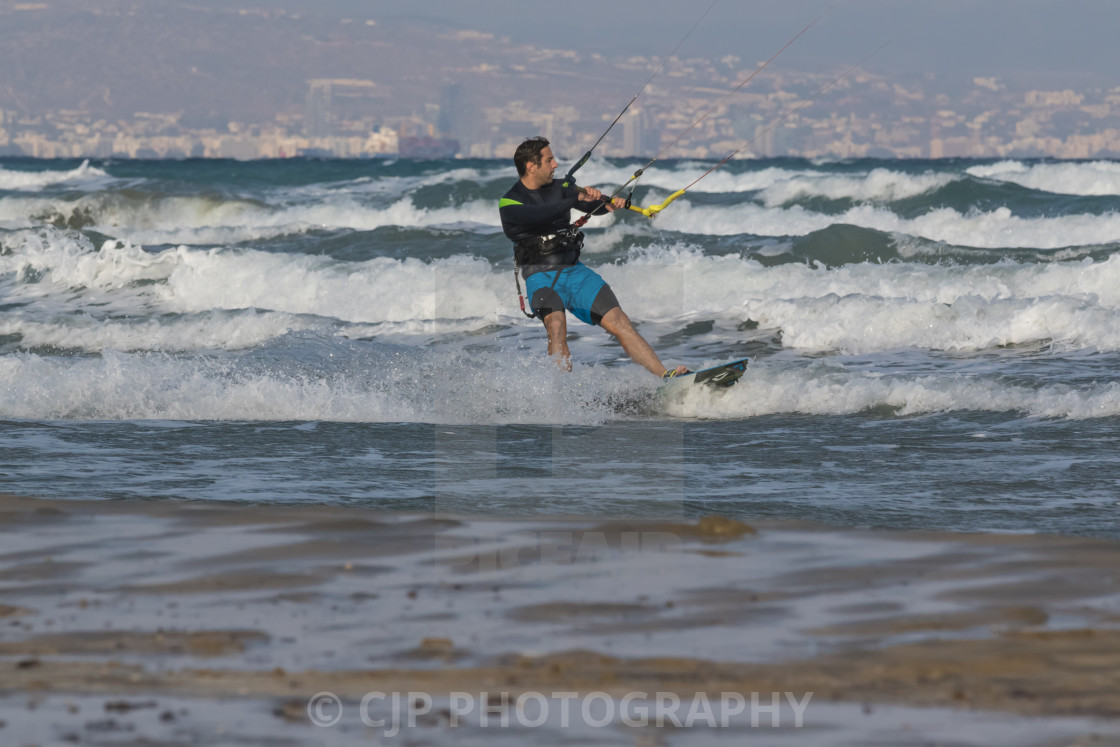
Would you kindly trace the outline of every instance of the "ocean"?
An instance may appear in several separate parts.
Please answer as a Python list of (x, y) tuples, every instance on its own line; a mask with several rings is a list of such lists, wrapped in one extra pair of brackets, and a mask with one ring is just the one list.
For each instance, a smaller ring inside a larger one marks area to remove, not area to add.
[[(574, 370), (565, 373), (546, 357), (544, 327), (519, 312), (510, 245), (501, 232), (496, 203), (516, 177), (506, 161), (10, 161), (0, 165), (0, 493), (52, 498), (336, 505), (497, 517), (528, 515), (788, 519), (832, 527), (1120, 537), (1120, 163), (1012, 160), (815, 161), (787, 159), (733, 161), (709, 175), (653, 220), (628, 211), (590, 220), (583, 259), (612, 285), (624, 308), (667, 365), (703, 366), (748, 356), (748, 372), (736, 386), (663, 402), (656, 378), (634, 365), (603, 331), (569, 320)], [(656, 163), (637, 184), (636, 204), (658, 203), (708, 170), (710, 162), (674, 161)], [(584, 185), (613, 189), (642, 164), (596, 157), (577, 175)]]
[[(543, 325), (522, 315), (496, 203), (516, 176), (504, 161), (6, 161), (0, 162), (0, 514), (0, 736), (21, 743), (130, 741), (220, 744), (524, 744), (995, 745), (1118, 744), (1120, 703), (1120, 464), (1120, 163), (1035, 161), (734, 161), (712, 173), (652, 220), (630, 211), (591, 220), (583, 260), (601, 272), (666, 365), (704, 366), (747, 356), (746, 375), (729, 390), (696, 387), (671, 398), (600, 329), (570, 322), (571, 373), (548, 358)], [(651, 167), (633, 197), (640, 206), (659, 203), (712, 165), (680, 160)], [(614, 188), (641, 164), (596, 158), (579, 173), (583, 184)]]

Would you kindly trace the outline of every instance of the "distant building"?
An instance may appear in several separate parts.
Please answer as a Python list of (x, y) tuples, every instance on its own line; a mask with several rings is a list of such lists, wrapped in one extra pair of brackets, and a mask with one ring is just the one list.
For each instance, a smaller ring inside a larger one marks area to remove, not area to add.
[(333, 133), (331, 110), (331, 89), (329, 82), (319, 81), (311, 81), (306, 101), (305, 128), (305, 134), (310, 138), (328, 137)]
[(366, 140), (363, 150), (363, 155), (385, 155), (398, 153), (399, 149), (399, 136), (397, 132), (387, 127), (377, 127), (369, 135)]
[(436, 125), (439, 133), (444, 137), (452, 137), (461, 133), (464, 119), (464, 96), (461, 85), (453, 82), (442, 87), (439, 114)]
[(382, 102), (382, 95), (373, 81), (358, 79), (313, 79), (308, 82), (309, 88), (306, 101), (305, 118), (305, 135), (310, 138), (323, 138), (370, 131), (379, 118), (378, 108)]
[(460, 141), (450, 138), (440, 138), (428, 136), (401, 136), (398, 142), (398, 149), (400, 157), (404, 158), (427, 159), (451, 158), (457, 155), (460, 149)]
[(623, 145), (621, 155), (625, 157), (642, 157), (656, 154), (660, 144), (648, 115), (642, 109), (634, 108), (627, 113), (622, 122), (623, 126)]

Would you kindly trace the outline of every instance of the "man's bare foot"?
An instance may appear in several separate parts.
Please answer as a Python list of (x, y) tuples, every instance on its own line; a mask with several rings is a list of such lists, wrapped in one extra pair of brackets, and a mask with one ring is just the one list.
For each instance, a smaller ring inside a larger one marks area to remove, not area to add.
[(684, 365), (679, 365), (675, 370), (666, 370), (662, 377), (662, 378), (667, 379), (677, 376), (690, 373), (692, 372)]

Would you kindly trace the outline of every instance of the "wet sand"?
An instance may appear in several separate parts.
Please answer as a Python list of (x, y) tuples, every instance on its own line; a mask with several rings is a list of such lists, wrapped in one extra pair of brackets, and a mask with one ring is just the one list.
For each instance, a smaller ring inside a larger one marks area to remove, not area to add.
[[(571, 518), (483, 519), (385, 513), (353, 508), (39, 500), (0, 496), (0, 743), (176, 741), (285, 744), (369, 743), (370, 738), (424, 744), (559, 743), (581, 736), (612, 744), (877, 744), (1120, 744), (1120, 543), (1056, 537), (873, 532), (777, 523), (748, 524), (715, 517), (694, 521), (606, 521)], [(690, 724), (625, 725), (618, 704), (637, 693), (685, 704), (673, 714), (683, 721), (692, 703), (717, 703), (723, 694), (783, 705), (776, 714), (748, 707), (720, 725), (694, 707)], [(612, 699), (617, 716), (605, 725), (557, 722), (555, 693)], [(390, 698), (361, 702), (377, 693), (400, 693), (416, 724), (388, 736)], [(527, 725), (523, 707), (535, 693), (553, 706), (551, 718)], [(494, 718), (517, 715), (507, 727), (484, 723), (483, 705)], [(307, 704), (323, 692), (338, 697), (323, 710)], [(455, 710), (464, 693), (478, 699), (478, 710)], [(338, 723), (314, 726), (323, 715)]]

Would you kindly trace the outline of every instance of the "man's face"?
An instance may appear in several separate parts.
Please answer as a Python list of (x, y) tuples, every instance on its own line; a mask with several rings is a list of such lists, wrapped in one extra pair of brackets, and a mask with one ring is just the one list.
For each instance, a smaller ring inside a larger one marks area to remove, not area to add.
[(552, 181), (555, 169), (558, 167), (558, 163), (553, 154), (550, 147), (546, 146), (541, 152), (539, 165), (534, 163), (530, 169), (530, 173), (539, 185), (543, 185)]

